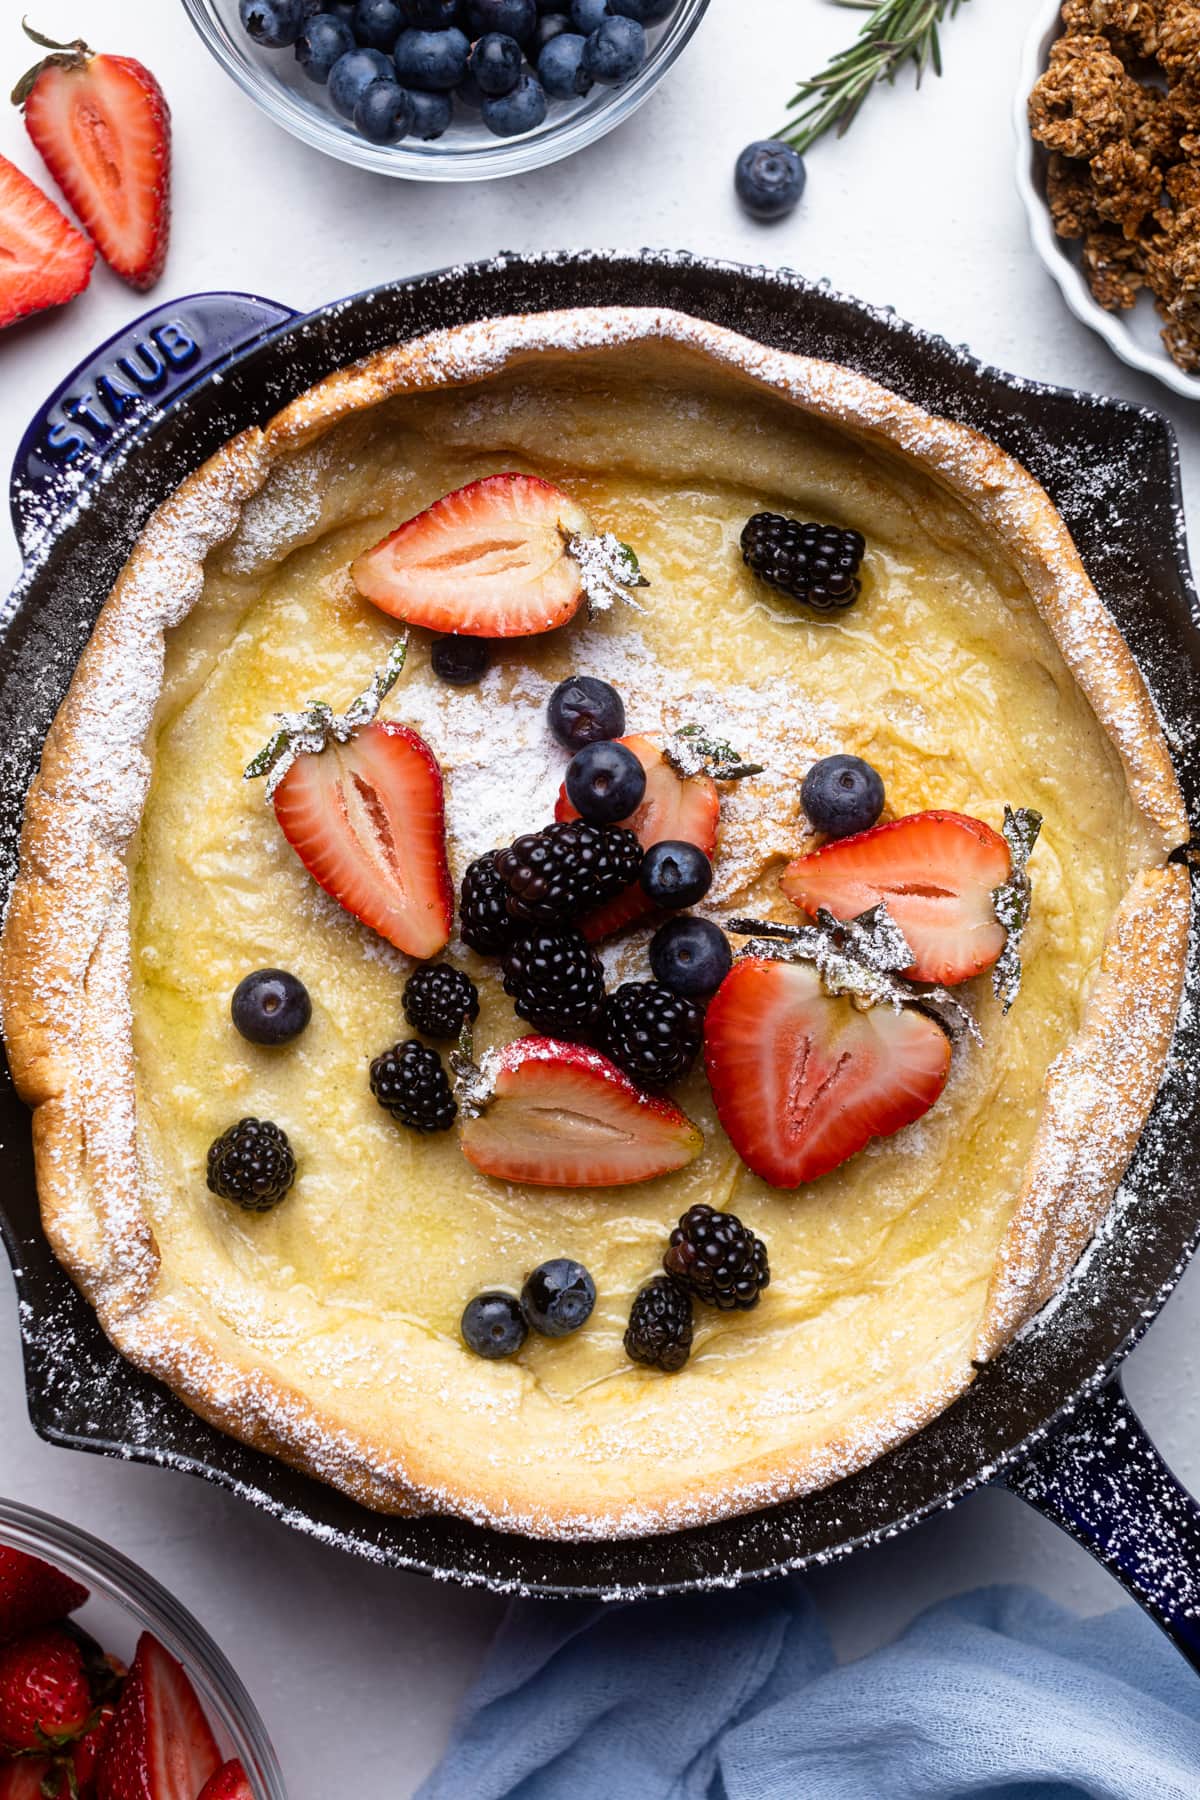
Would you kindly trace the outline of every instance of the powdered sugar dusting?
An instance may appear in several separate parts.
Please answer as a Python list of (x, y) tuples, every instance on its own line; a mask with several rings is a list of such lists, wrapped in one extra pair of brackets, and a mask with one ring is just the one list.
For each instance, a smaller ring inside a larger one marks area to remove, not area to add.
[[(601, 1521), (573, 1512), (559, 1517), (478, 1507), (458, 1493), (423, 1485), (326, 1421), (264, 1376), (247, 1376), (209, 1348), (187, 1320), (174, 1318), (156, 1304), (135, 1320), (108, 1319), (114, 1335), (145, 1365), (162, 1369), (164, 1351), (170, 1349), (176, 1383), (198, 1408), (249, 1440), (286, 1449), (320, 1474), (370, 1504), (396, 1504), (404, 1492), (419, 1505), (449, 1509), (511, 1531), (591, 1537), (600, 1529), (634, 1534), (703, 1521), (726, 1510), (750, 1508), (834, 1479), (916, 1429), (963, 1387), (970, 1373), (960, 1368), (932, 1370), (920, 1399), (896, 1399), (880, 1416), (841, 1437), (803, 1471), (782, 1463), (765, 1477), (736, 1480), (721, 1492), (650, 1507), (631, 1505)], [(509, 320), (469, 329), (421, 349), (425, 383), (431, 366), (449, 380), (465, 379), (531, 345), (567, 349), (658, 334), (715, 350), (766, 383), (792, 393), (817, 410), (863, 422), (940, 461), (945, 475), (969, 491), (996, 483), (994, 463), (962, 441), (947, 449), (947, 431), (895, 420), (895, 414), (845, 373), (746, 348), (711, 328), (666, 314), (573, 315), (533, 329)], [(531, 705), (528, 737), (516, 742), (508, 719), (504, 752), (513, 759), (502, 777), (478, 748), (455, 740), (457, 727), (427, 690), (397, 697), (395, 711), (422, 730), (450, 769), (452, 818), (462, 822), (464, 856), (503, 841), (528, 824), (531, 807), (551, 806), (564, 759), (540, 728), (541, 705)], [(763, 762), (767, 715), (779, 702), (768, 689), (663, 691), (663, 676), (631, 633), (623, 645), (630, 664), (621, 679), (641, 715), (631, 710), (630, 727), (672, 727), (697, 718)], [(79, 798), (92, 815), (73, 827), (59, 867), (77, 872), (97, 816), (119, 841), (140, 809), (146, 769), (137, 760), (149, 715), (127, 688), (105, 718), (130, 783), (115, 799), (105, 780), (104, 758), (82, 769)], [(143, 640), (131, 648), (129, 666), (151, 697), (156, 692), (160, 633), (194, 598), (192, 579), (167, 596), (165, 556), (141, 599)], [(1065, 599), (1082, 614), (1073, 648), (1093, 669), (1097, 693), (1126, 675), (1110, 624), (1087, 584), (1066, 582)], [(1143, 798), (1160, 772), (1143, 761), (1148, 732), (1144, 696), (1137, 687), (1113, 720), (1135, 791)], [(1033, 535), (1048, 530), (1044, 505), (1032, 490), (1014, 502), (1009, 490), (992, 495), (997, 526)], [(279, 436), (319, 424), (319, 402), (300, 401)], [(334, 1384), (368, 1379), (342, 1353), (328, 1373)], [(760, 1401), (762, 1415), (783, 1416), (800, 1403), (782, 1392)], [(110, 990), (106, 1008), (118, 1047), (129, 1024)], [(799, 729), (818, 743), (829, 722), (816, 706)], [(179, 527), (179, 546), (202, 555), (205, 531)], [(262, 514), (259, 545), (278, 542), (279, 520)], [(597, 1457), (619, 1457), (625, 1447), (619, 1436), (600, 1440)], [(112, 1130), (128, 1140), (133, 1124), (127, 1113), (116, 1113)], [(728, 830), (736, 826), (742, 791), (730, 792)], [(290, 529), (308, 516), (293, 494)], [(356, 372), (345, 383), (378, 382), (378, 374)], [(216, 542), (224, 522), (211, 520), (209, 542)], [(747, 829), (766, 789), (755, 804), (747, 797)]]

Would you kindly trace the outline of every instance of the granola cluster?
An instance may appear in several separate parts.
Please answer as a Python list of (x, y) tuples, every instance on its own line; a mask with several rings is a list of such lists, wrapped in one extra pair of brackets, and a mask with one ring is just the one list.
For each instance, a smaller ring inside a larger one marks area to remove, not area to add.
[(1062, 9), (1064, 32), (1051, 49), (1049, 66), (1029, 97), (1032, 136), (1050, 151), (1046, 193), (1056, 230), (1063, 238), (1081, 240), (1083, 267), (1095, 298), (1108, 310), (1132, 308), (1142, 287), (1150, 290), (1165, 321), (1162, 337), (1171, 356), (1183, 370), (1200, 371), (1200, 0), (1065, 0)]

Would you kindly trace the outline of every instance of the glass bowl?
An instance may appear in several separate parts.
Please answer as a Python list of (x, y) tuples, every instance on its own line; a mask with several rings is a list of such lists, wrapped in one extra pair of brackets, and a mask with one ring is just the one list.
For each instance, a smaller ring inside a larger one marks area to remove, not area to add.
[(288, 1800), (282, 1773), (261, 1719), (239, 1677), (204, 1629), (161, 1585), (125, 1557), (73, 1525), (9, 1500), (0, 1499), (0, 1543), (41, 1558), (88, 1588), (89, 1602), (72, 1616), (106, 1649), (129, 1663), (141, 1631), (148, 1631), (183, 1665), (202, 1702), (224, 1758), (241, 1758), (257, 1800)]
[(504, 139), (493, 136), (476, 116), (458, 107), (453, 123), (443, 138), (426, 142), (410, 138), (393, 145), (372, 145), (329, 105), (326, 89), (307, 80), (291, 49), (268, 51), (253, 43), (240, 25), (238, 0), (183, 0), (184, 7), (207, 47), (240, 87), (277, 123), (308, 144), (342, 160), (376, 172), (409, 179), (436, 181), (485, 180), (527, 171), (564, 158), (600, 138), (632, 114), (662, 80), (701, 22), (710, 0), (679, 0), (672, 15), (647, 29), (650, 47), (646, 62), (635, 78), (618, 88), (595, 87), (578, 101), (552, 101), (544, 125), (518, 138)]

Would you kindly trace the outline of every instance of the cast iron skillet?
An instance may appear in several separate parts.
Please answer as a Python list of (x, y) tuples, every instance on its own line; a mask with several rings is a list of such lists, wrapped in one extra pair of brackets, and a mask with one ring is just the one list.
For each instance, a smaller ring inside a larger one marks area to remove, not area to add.
[[(199, 296), (157, 309), (76, 370), (31, 428), (15, 469), (14, 516), (28, 566), (0, 621), (0, 896), (11, 882), (22, 797), (46, 731), (101, 602), (152, 507), (234, 432), (260, 421), (328, 372), (403, 337), (483, 317), (592, 304), (666, 305), (728, 325), (764, 343), (852, 365), (936, 412), (982, 428), (1045, 483), (1069, 522), (1092, 576), (1133, 646), (1175, 739), (1179, 770), (1194, 817), (1200, 793), (1200, 749), (1189, 725), (1200, 713), (1200, 638), (1186, 556), (1175, 446), (1166, 421), (1146, 409), (1014, 380), (894, 318), (791, 275), (649, 253), (509, 257), (395, 284), (302, 317), (248, 296)], [(1058, 1302), (980, 1376), (968, 1394), (915, 1438), (831, 1489), (739, 1520), (650, 1539), (602, 1544), (541, 1543), (442, 1518), (386, 1519), (212, 1430), (115, 1354), (40, 1234), (26, 1116), (6, 1080), (0, 1092), (1, 1226), (16, 1271), (32, 1423), (50, 1442), (187, 1469), (232, 1489), (294, 1526), (379, 1561), (501, 1590), (614, 1597), (736, 1583), (832, 1557), (905, 1527), (985, 1481), (1003, 1481), (1095, 1551), (1200, 1667), (1200, 1513), (1160, 1460), (1117, 1386), (1113, 1371), (1165, 1299), (1200, 1234), (1200, 1198), (1188, 1154), (1200, 1124), (1195, 1087), (1200, 1030), (1189, 1008), (1164, 1087), (1109, 1222)]]

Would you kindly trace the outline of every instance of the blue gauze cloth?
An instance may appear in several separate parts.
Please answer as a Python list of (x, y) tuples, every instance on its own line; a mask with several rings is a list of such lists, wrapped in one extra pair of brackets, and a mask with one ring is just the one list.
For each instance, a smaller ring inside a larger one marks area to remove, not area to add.
[(1132, 1605), (1083, 1621), (1028, 1588), (994, 1587), (942, 1603), (921, 1614), (894, 1644), (838, 1667), (815, 1605), (799, 1579), (733, 1592), (608, 1607), (520, 1600), (507, 1614), (441, 1765), (420, 1790), (417, 1800), (950, 1800), (985, 1795), (991, 1800), (1193, 1800), (1200, 1798), (1200, 1680), (1151, 1622)]

